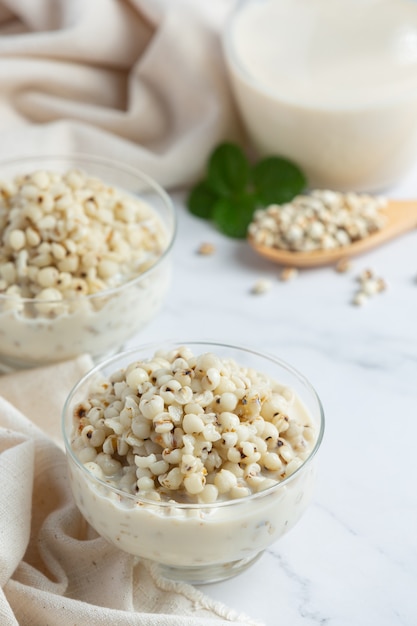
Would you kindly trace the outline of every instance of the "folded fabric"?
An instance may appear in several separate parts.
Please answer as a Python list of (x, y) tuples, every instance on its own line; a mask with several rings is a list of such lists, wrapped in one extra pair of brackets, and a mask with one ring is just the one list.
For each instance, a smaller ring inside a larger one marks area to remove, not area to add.
[(91, 365), (89, 357), (81, 357), (73, 361), (0, 377), (0, 625), (5, 626), (82, 626), (110, 624), (114, 626), (214, 626), (230, 624), (251, 626), (258, 623), (210, 599), (193, 587), (160, 578), (154, 567), (118, 550), (96, 534), (80, 514), (73, 500), (67, 477), (66, 461), (60, 434), (60, 416), (65, 399), (72, 386)]
[(30, 369), (18, 371), (11, 374), (0, 376), (0, 397), (19, 409), (21, 413), (41, 430), (58, 445), (63, 447), (60, 416), (65, 399), (72, 387), (93, 365), (91, 358), (85, 354), (73, 360), (34, 370)]
[(186, 1), (172, 0), (161, 4), (155, 0), (70, 0), (0, 0), (0, 160), (27, 155), (66, 153), (72, 151), (106, 156), (139, 167), (168, 187), (188, 184), (199, 176), (209, 152), (220, 140), (237, 137), (239, 130), (224, 66), (219, 35), (219, 26), (234, 0)]

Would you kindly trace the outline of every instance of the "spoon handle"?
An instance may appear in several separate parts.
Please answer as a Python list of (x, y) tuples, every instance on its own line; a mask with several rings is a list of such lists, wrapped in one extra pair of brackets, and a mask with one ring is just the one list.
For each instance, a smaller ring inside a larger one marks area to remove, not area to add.
[(417, 227), (417, 200), (389, 200), (389, 208), (387, 212), (387, 223), (385, 229), (387, 233), (387, 239), (391, 238)]

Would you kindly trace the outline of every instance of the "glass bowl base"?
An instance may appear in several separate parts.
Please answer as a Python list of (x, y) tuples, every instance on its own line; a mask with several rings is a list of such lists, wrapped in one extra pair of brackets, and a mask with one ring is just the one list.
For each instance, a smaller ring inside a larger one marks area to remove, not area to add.
[(209, 565), (178, 567), (161, 564), (158, 564), (156, 570), (159, 575), (172, 580), (179, 581), (195, 585), (199, 585), (213, 583), (223, 581), (233, 577), (243, 572), (258, 560), (264, 552), (262, 551), (252, 556), (227, 563)]

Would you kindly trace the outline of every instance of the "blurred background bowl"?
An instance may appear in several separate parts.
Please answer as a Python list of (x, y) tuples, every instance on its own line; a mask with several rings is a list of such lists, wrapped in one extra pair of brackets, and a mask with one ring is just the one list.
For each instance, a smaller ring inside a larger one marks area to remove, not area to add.
[(409, 0), (344, 0), (332, 3), (327, 0), (244, 0), (239, 2), (224, 30), (224, 52), (237, 105), (251, 142), (260, 155), (278, 154), (294, 161), (305, 171), (310, 187), (358, 191), (382, 191), (398, 182), (417, 160), (417, 4)]
[(160, 185), (144, 173), (125, 164), (90, 155), (69, 155), (26, 158), (0, 163), (0, 180), (5, 181), (37, 171), (49, 171), (63, 174), (72, 169), (80, 170), (89, 176), (100, 179), (106, 186), (111, 186), (145, 203), (156, 217), (164, 240), (163, 248), (151, 266), (136, 276), (120, 282), (118, 286), (68, 300), (48, 301), (31, 298), (17, 298), (12, 295), (0, 294), (0, 368), (4, 371), (41, 365), (72, 358), (84, 353), (90, 354), (95, 361), (114, 352), (155, 317), (163, 304), (169, 285), (171, 272), (172, 248), (176, 231), (176, 216), (173, 204), (169, 196)]

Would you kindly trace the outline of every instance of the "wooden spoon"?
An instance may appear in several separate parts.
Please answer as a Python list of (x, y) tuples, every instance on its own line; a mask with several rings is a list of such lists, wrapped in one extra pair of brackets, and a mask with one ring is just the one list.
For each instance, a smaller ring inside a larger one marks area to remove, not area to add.
[(328, 250), (316, 250), (307, 252), (291, 251), (283, 249), (269, 247), (257, 244), (250, 235), (248, 241), (255, 251), (273, 261), (282, 265), (297, 267), (312, 267), (332, 264), (343, 258), (347, 258), (364, 253), (396, 237), (417, 227), (417, 200), (390, 200), (383, 211), (386, 216), (386, 221), (384, 227), (365, 238), (348, 245)]

